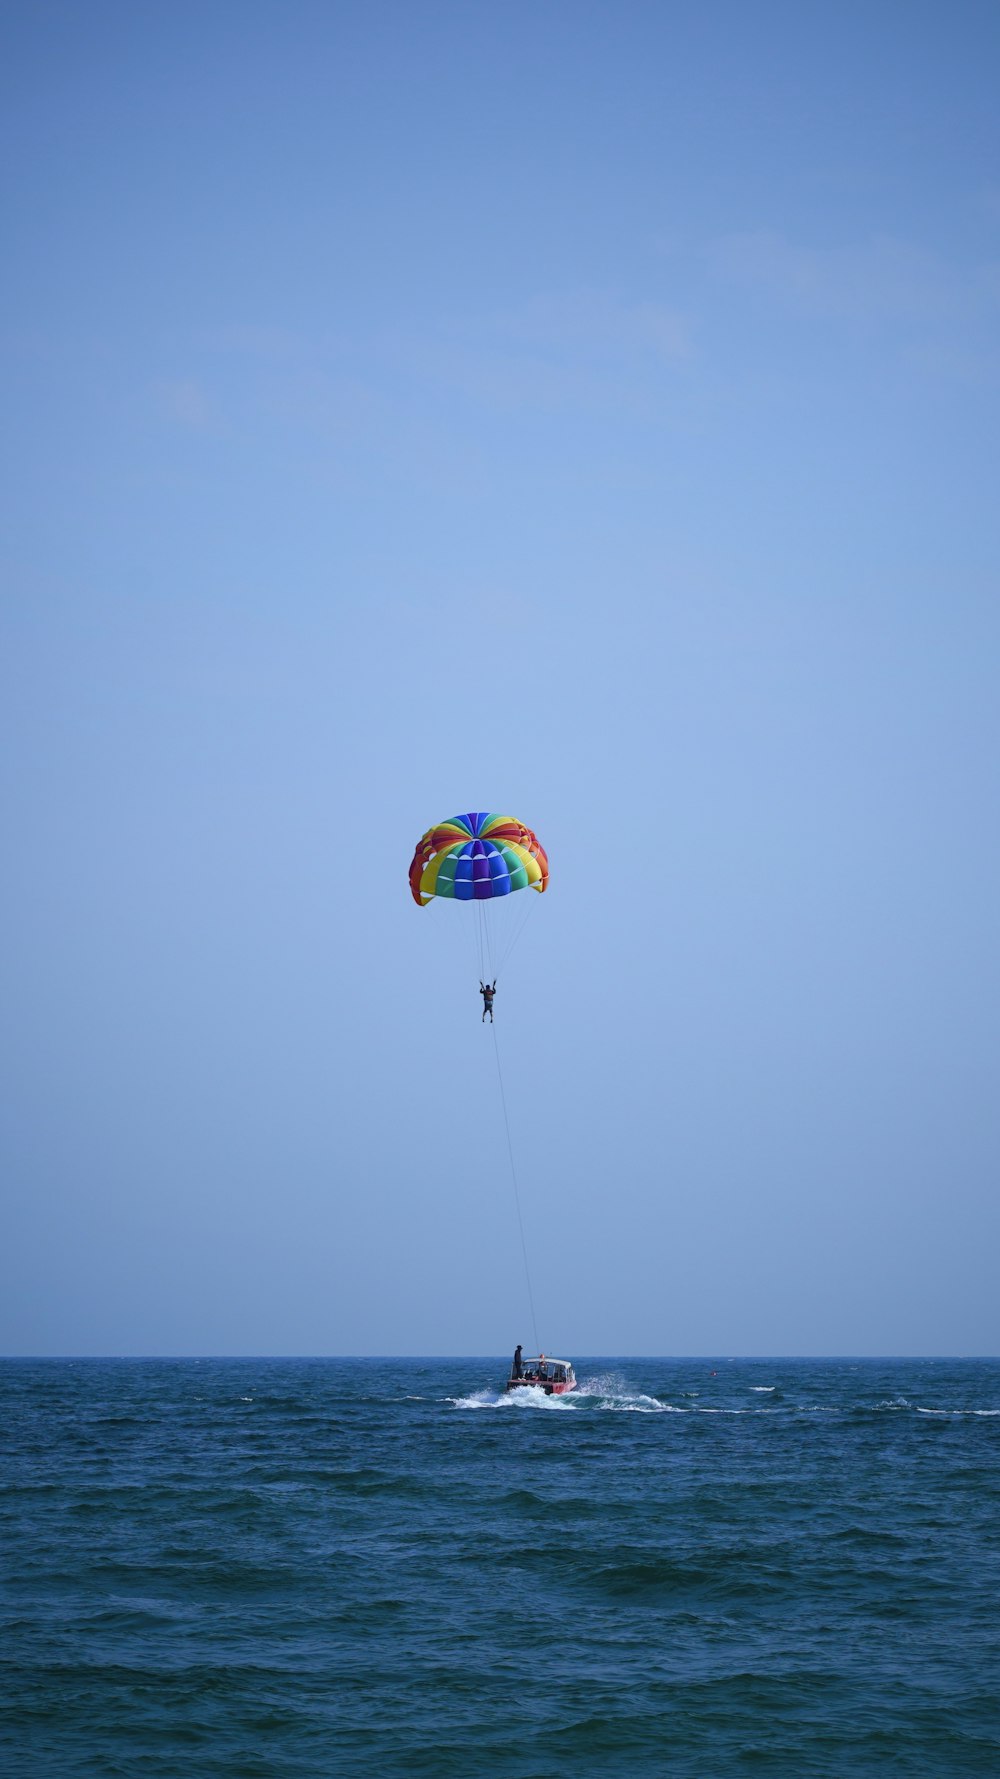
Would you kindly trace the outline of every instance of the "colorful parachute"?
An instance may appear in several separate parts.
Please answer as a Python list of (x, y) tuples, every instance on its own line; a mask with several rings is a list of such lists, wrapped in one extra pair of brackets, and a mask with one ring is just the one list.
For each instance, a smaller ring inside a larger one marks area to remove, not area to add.
[(514, 818), (488, 813), (469, 813), (452, 818), (428, 830), (417, 845), (409, 872), (410, 890), (417, 905), (426, 906), (435, 896), (471, 901), (486, 901), (530, 886), (542, 893), (547, 887), (549, 875), (547, 855), (533, 832)]

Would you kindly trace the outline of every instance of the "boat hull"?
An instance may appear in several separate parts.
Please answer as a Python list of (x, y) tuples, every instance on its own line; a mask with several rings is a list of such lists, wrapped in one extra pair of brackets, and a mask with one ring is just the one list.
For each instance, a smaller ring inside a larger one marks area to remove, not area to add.
[(568, 1393), (577, 1387), (576, 1382), (556, 1381), (542, 1381), (531, 1379), (509, 1379), (505, 1385), (505, 1393), (523, 1389), (538, 1391), (547, 1395)]

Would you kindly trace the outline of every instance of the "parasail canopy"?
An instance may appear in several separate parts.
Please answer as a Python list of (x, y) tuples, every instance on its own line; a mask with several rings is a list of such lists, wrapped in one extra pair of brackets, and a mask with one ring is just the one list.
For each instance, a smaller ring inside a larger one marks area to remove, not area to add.
[(532, 830), (513, 817), (489, 813), (469, 813), (449, 819), (428, 830), (417, 845), (409, 872), (410, 890), (417, 905), (426, 906), (435, 896), (467, 901), (486, 901), (530, 886), (542, 893), (548, 885), (549, 872), (547, 855)]

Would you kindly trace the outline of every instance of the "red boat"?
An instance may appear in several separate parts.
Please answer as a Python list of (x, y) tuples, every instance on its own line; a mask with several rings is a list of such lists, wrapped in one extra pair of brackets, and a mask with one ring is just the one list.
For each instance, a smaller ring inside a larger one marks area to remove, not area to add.
[(539, 1390), (548, 1395), (568, 1393), (578, 1387), (572, 1363), (565, 1360), (548, 1358), (543, 1353), (534, 1358), (529, 1357), (520, 1361), (520, 1370), (514, 1365), (505, 1386), (506, 1392), (524, 1388)]

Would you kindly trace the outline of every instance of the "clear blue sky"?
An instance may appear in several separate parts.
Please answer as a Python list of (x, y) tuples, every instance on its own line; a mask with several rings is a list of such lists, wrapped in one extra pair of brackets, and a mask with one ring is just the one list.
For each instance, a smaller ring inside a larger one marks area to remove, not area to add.
[(0, 1350), (12, 1353), (497, 1352), (531, 1340), (492, 1051), (462, 908), (415, 909), (405, 879), (413, 842), (430, 823), (470, 807), (516, 813), (548, 844), (553, 875), (501, 982), (497, 1009), (543, 1345), (581, 1353), (997, 1353), (1000, 1126), (998, 404), (1000, 400), (1000, 11), (983, 3), (781, 4), (45, 4), (3, 14), (2, 569), (3, 1074)]

